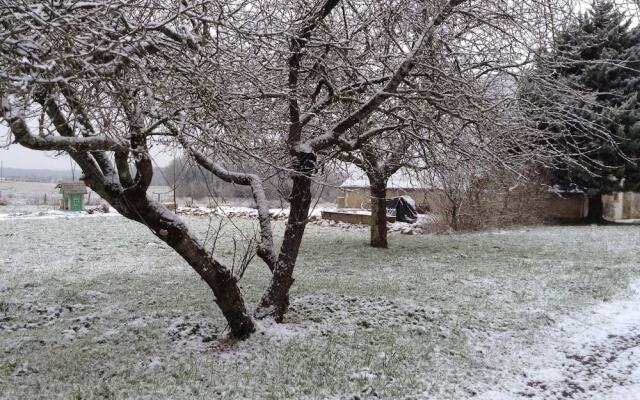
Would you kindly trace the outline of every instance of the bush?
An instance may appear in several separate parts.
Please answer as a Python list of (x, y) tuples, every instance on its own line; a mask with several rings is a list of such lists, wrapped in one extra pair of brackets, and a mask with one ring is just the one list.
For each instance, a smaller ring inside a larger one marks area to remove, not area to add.
[(549, 218), (545, 209), (543, 200), (548, 194), (545, 177), (535, 172), (529, 172), (524, 175), (516, 176), (512, 173), (503, 171), (493, 171), (481, 174), (448, 173), (439, 177), (442, 184), (442, 192), (433, 208), (440, 219), (436, 218), (435, 225), (442, 225), (440, 230), (446, 230), (445, 226), (452, 230), (478, 230), (494, 228), (501, 228), (519, 225), (534, 225), (548, 222)]

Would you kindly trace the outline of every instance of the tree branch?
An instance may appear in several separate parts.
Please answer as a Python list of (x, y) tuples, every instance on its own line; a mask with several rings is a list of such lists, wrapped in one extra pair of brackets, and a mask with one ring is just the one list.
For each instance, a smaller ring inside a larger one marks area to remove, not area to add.
[(210, 160), (202, 153), (192, 147), (187, 141), (184, 135), (179, 134), (179, 130), (175, 125), (167, 124), (168, 129), (175, 133), (176, 136), (183, 147), (193, 158), (198, 164), (219, 178), (226, 182), (251, 187), (253, 196), (256, 203), (260, 228), (261, 241), (257, 249), (257, 254), (267, 265), (272, 272), (274, 270), (277, 259), (273, 242), (273, 236), (270, 218), (267, 198), (263, 187), (261, 178), (254, 174), (245, 173), (230, 171), (219, 164)]
[(289, 114), (289, 133), (286, 141), (291, 149), (301, 138), (302, 125), (300, 119), (300, 109), (297, 97), (298, 95), (298, 77), (304, 49), (313, 31), (317, 26), (332, 10), (339, 2), (339, 0), (326, 0), (316, 13), (304, 21), (305, 23), (298, 33), (291, 40), (290, 47), (291, 55), (288, 60), (288, 64)]
[(26, 147), (35, 150), (66, 151), (72, 153), (76, 152), (95, 151), (121, 151), (128, 148), (126, 145), (104, 137), (95, 136), (89, 137), (67, 137), (63, 136), (55, 137), (43, 137), (32, 135), (27, 125), (22, 117), (18, 116), (13, 113), (8, 101), (3, 97), (0, 116), (9, 122), (11, 131), (17, 142)]
[(356, 111), (352, 113), (334, 126), (331, 130), (307, 142), (310, 147), (316, 151), (326, 148), (334, 144), (339, 137), (346, 131), (358, 123), (378, 109), (386, 100), (394, 95), (397, 89), (402, 82), (409, 74), (415, 65), (426, 43), (431, 42), (435, 28), (442, 24), (453, 11), (454, 7), (468, 0), (450, 0), (444, 8), (433, 18), (431, 22), (424, 30), (422, 34), (413, 48), (409, 56), (402, 61), (384, 87), (375, 94), (363, 105)]

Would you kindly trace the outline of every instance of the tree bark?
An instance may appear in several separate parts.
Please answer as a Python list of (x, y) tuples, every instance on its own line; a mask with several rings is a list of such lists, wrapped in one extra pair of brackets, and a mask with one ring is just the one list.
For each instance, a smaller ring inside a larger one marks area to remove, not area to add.
[(222, 312), (229, 325), (232, 336), (239, 339), (246, 338), (255, 331), (255, 325), (245, 306), (236, 278), (230, 270), (208, 252), (197, 239), (191, 235), (186, 225), (173, 213), (160, 204), (146, 196), (146, 193), (125, 190), (122, 197), (126, 198), (126, 209), (122, 209), (122, 204), (109, 197), (104, 198), (126, 216), (144, 224), (160, 239), (171, 247), (196, 271), (212, 290), (215, 296), (214, 300)]
[(255, 326), (245, 306), (236, 278), (229, 269), (208, 253), (204, 247), (189, 233), (187, 227), (178, 217), (171, 213), (161, 205), (145, 197), (145, 201), (142, 207), (138, 208), (144, 222), (158, 237), (170, 246), (185, 259), (190, 266), (195, 270), (208, 285), (214, 293), (216, 303), (222, 312), (229, 325), (232, 336), (241, 339), (246, 338), (255, 331)]
[(298, 174), (294, 175), (290, 203), (290, 212), (285, 229), (283, 241), (275, 268), (269, 286), (263, 295), (254, 314), (258, 318), (273, 317), (276, 322), (282, 322), (289, 305), (289, 290), (294, 281), (293, 273), (307, 221), (312, 198), (311, 189), (311, 180), (308, 174)]
[(591, 223), (598, 223), (598, 224), (607, 222), (603, 216), (604, 210), (604, 206), (602, 200), (602, 194), (598, 193), (594, 195), (589, 195), (588, 200), (588, 210), (587, 221)]
[(370, 246), (377, 248), (388, 248), (387, 235), (386, 210), (386, 181), (382, 180), (374, 180), (370, 178), (371, 211)]

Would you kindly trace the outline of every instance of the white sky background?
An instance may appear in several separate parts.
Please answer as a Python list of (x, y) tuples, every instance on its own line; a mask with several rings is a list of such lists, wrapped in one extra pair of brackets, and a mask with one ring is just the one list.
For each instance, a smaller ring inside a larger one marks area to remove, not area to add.
[[(4, 126), (0, 126), (0, 137), (2, 141), (0, 144), (0, 159), (4, 168), (36, 169), (69, 170), (71, 167), (71, 158), (66, 154), (56, 156), (57, 152), (45, 152), (28, 149), (18, 144), (13, 144), (6, 147), (9, 141), (8, 136), (8, 128)], [(173, 152), (157, 147), (151, 151), (155, 167), (166, 167), (173, 159)]]

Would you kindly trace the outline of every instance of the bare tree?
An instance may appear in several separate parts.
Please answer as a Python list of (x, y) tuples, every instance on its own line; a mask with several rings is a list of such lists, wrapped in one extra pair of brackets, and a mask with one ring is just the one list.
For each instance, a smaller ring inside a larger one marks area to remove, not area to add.
[[(0, 6), (0, 24), (4, 27), (0, 36), (2, 51), (0, 64), (2, 101), (1, 117), (8, 123), (16, 142), (34, 150), (54, 150), (67, 152), (82, 170), (85, 183), (127, 218), (142, 223), (183, 257), (211, 288), (217, 304), (229, 323), (231, 332), (235, 337), (245, 337), (254, 331), (254, 324), (245, 306), (236, 278), (224, 264), (193, 237), (186, 225), (174, 214), (147, 195), (153, 172), (150, 148), (156, 136), (161, 134), (162, 124), (178, 115), (173, 102), (165, 101), (169, 93), (154, 92), (153, 82), (163, 77), (166, 68), (180, 68), (180, 62), (173, 62), (181, 50), (197, 47), (175, 19), (190, 24), (189, 15), (194, 12), (194, 7), (166, 6), (161, 3), (85, 2), (34, 3), (27, 1), (1, 1)], [(33, 123), (37, 125), (38, 133), (32, 132)], [(136, 167), (132, 174), (131, 164)]]
[[(289, 291), (312, 200), (312, 185), (324, 163), (338, 152), (348, 155), (371, 144), (395, 127), (421, 123), (435, 110), (443, 116), (435, 122), (443, 127), (448, 119), (479, 126), (496, 111), (495, 103), (469, 108), (454, 105), (474, 103), (478, 97), (460, 76), (476, 76), (528, 63), (533, 48), (548, 32), (549, 9), (565, 12), (568, 6), (563, 0), (538, 0), (516, 4), (499, 0), (369, 1), (305, 0), (292, 4), (261, 0), (179, 2), (158, 0), (79, 2), (39, 2), (24, 0), (0, 0), (0, 70), (1, 114), (16, 142), (30, 149), (66, 151), (83, 171), (83, 181), (126, 217), (143, 224), (184, 258), (212, 289), (216, 302), (229, 324), (232, 335), (243, 338), (254, 332), (254, 322), (246, 307), (232, 270), (201, 244), (177, 216), (146, 195), (153, 173), (150, 149), (157, 144), (179, 147), (202, 167), (223, 181), (250, 188), (258, 209), (260, 232), (255, 252), (273, 273), (253, 315), (282, 321), (289, 305)], [(275, 248), (264, 185), (267, 170), (275, 170), (288, 179), (290, 211), (280, 248)], [(529, 128), (518, 116), (516, 110), (507, 108), (511, 115), (490, 138), (475, 137), (484, 148), (492, 148), (484, 142), (505, 132), (515, 136)], [(446, 135), (430, 152), (452, 145), (456, 135)], [(521, 136), (521, 155), (536, 150), (526, 142)], [(443, 133), (430, 122), (423, 132)], [(454, 68), (460, 69), (457, 75), (448, 73)]]
[(416, 152), (412, 150), (414, 138), (395, 130), (402, 129), (400, 125), (387, 127), (388, 133), (382, 134), (361, 147), (357, 150), (343, 145), (340, 153), (336, 154), (337, 159), (354, 165), (365, 173), (369, 181), (370, 201), (371, 211), (370, 246), (380, 248), (388, 248), (387, 233), (387, 212), (386, 205), (388, 180), (401, 168), (419, 168), (422, 164)]

